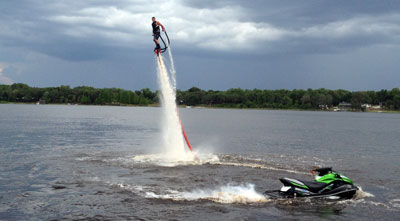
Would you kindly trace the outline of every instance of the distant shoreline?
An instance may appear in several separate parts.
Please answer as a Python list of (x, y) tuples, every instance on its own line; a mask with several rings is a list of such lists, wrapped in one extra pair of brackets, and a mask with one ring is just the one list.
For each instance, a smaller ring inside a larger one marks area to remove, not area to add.
[[(329, 111), (374, 112), (400, 113), (400, 88), (395, 88), (389, 90), (383, 89), (379, 91), (347, 91), (342, 89), (332, 90), (322, 88), (318, 89), (269, 90), (232, 88), (224, 91), (214, 90), (203, 90), (197, 87), (193, 87), (185, 91), (176, 89), (176, 101), (178, 105), (185, 107), (207, 108), (246, 109), (275, 110)], [(20, 83), (9, 85), (0, 85), (0, 103), (24, 103), (57, 104), (100, 105), (115, 106), (160, 106), (160, 90), (152, 91), (148, 88), (144, 88), (140, 90), (126, 90), (118, 88), (95, 88), (87, 86), (81, 86), (72, 88), (67, 85), (63, 85), (56, 87), (39, 88)]]
[(197, 109), (223, 109), (242, 110), (261, 110), (288, 111), (302, 111), (321, 112), (343, 112), (362, 113), (399, 113), (400, 115), (400, 111), (392, 110), (378, 110), (380, 111), (372, 110), (361, 111), (359, 110), (352, 110), (334, 111), (333, 109), (329, 110), (313, 109), (306, 109), (286, 108), (288, 109), (282, 108), (242, 108), (228, 107), (224, 107), (204, 106), (189, 106), (179, 105), (180, 108), (185, 108), (192, 109), (190, 108)]
[[(340, 112), (363, 113), (387, 113), (400, 114), (400, 111), (392, 110), (371, 110), (363, 111), (355, 110), (333, 111), (334, 110), (309, 109), (281, 108), (248, 108), (224, 107), (204, 106), (198, 105), (200, 106), (192, 106), (178, 105), (178, 108), (197, 109), (216, 109), (239, 110), (262, 110), (285, 111), (300, 111), (323, 112)], [(77, 104), (59, 103), (39, 104), (32, 102), (31, 103), (27, 102), (8, 102), (0, 101), (0, 104), (32, 105), (45, 106), (49, 105), (60, 106), (97, 106), (102, 107), (100, 106), (113, 107), (162, 107), (157, 104), (141, 105), (123, 104), (117, 105), (111, 105), (89, 104)]]

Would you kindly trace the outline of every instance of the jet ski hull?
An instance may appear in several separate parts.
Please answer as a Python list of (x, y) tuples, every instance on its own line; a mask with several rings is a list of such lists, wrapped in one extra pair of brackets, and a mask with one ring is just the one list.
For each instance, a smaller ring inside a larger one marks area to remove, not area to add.
[(314, 193), (304, 189), (294, 187), (284, 186), (283, 186), (281, 190), (274, 190), (266, 191), (265, 190), (264, 195), (268, 196), (271, 198), (295, 198), (299, 197), (316, 198), (322, 198), (334, 196), (334, 197), (338, 197), (341, 199), (348, 199), (353, 198), (353, 197), (356, 193), (358, 189), (356, 186), (347, 184), (338, 187), (334, 189), (320, 193)]

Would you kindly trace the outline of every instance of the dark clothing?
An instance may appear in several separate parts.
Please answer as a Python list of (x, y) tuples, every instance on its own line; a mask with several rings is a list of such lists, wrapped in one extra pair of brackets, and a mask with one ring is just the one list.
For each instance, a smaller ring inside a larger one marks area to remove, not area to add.
[(157, 25), (157, 21), (155, 21), (152, 23), (153, 33), (154, 34), (158, 33), (159, 35), (160, 31), (160, 27)]
[(153, 33), (154, 39), (154, 40), (158, 40), (160, 36), (160, 32), (155, 32), (157, 33)]
[(152, 24), (153, 32), (154, 40), (158, 40), (160, 36), (160, 27), (157, 25), (157, 21), (154, 21)]

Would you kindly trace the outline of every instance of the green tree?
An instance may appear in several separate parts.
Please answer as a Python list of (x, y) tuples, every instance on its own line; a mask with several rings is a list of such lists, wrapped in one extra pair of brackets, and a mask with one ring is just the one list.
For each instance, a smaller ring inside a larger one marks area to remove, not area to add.
[(361, 110), (361, 108), (362, 104), (366, 104), (370, 102), (371, 99), (370, 98), (366, 92), (362, 91), (358, 92), (354, 92), (352, 93), (351, 104), (352, 108), (357, 110)]
[(394, 109), (399, 110), (400, 110), (400, 92), (399, 88), (393, 88), (391, 92), (390, 93), (391, 97), (393, 97), (391, 102)]
[(304, 108), (307, 108), (308, 109), (312, 107), (311, 100), (311, 96), (307, 93), (303, 95), (301, 99), (301, 104), (303, 105), (300, 105)]
[(90, 103), (90, 98), (88, 96), (84, 95), (83, 95), (81, 99), (81, 103), (84, 104), (90, 104), (91, 102)]

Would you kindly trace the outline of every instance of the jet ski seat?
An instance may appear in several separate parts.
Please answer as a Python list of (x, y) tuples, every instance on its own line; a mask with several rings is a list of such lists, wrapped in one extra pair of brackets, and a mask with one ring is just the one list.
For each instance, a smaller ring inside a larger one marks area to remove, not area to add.
[(312, 181), (308, 181), (298, 180), (304, 183), (308, 188), (309, 186), (309, 190), (312, 192), (318, 193), (316, 192), (318, 192), (327, 186), (328, 184), (320, 182)]

